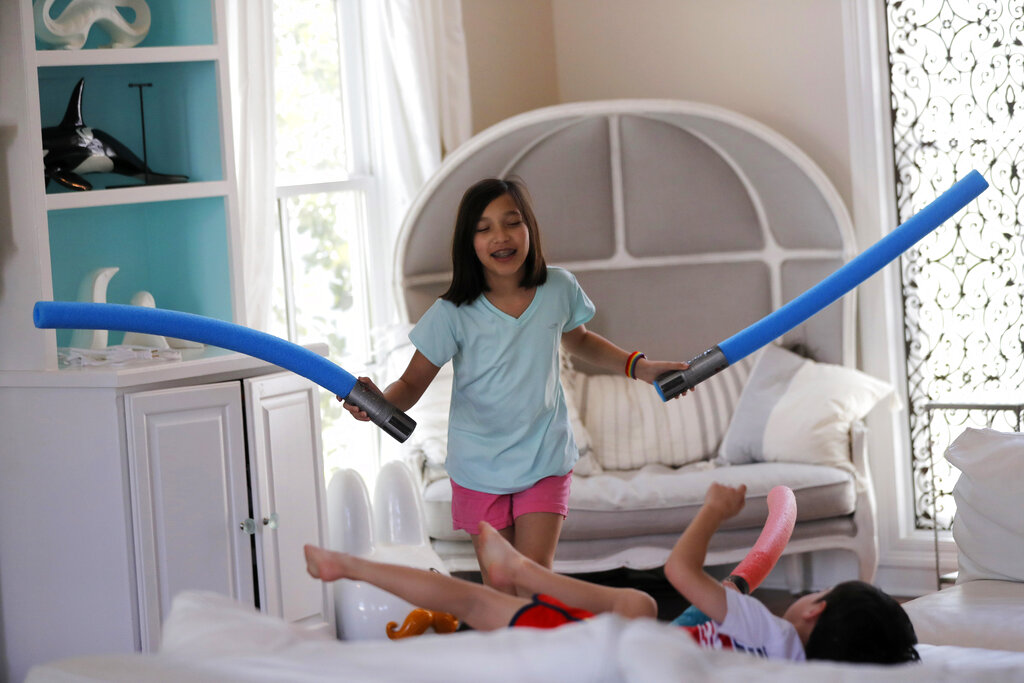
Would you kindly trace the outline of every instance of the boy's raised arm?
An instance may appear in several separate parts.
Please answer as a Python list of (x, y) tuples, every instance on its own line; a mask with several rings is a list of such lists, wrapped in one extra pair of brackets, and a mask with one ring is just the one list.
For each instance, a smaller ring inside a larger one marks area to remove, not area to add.
[(726, 589), (722, 584), (705, 572), (703, 568), (710, 540), (723, 521), (737, 514), (745, 503), (746, 486), (731, 487), (712, 482), (705, 497), (704, 503), (692, 523), (688, 526), (675, 545), (665, 565), (665, 575), (674, 588), (693, 605), (711, 619), (722, 623), (727, 613)]

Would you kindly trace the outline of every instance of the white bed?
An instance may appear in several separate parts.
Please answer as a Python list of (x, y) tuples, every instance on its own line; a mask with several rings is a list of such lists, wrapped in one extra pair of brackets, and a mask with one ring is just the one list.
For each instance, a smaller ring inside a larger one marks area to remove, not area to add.
[(1024, 681), (1024, 653), (952, 647), (921, 646), (922, 663), (891, 667), (861, 666), (822, 662), (800, 664), (763, 660), (739, 653), (702, 650), (675, 627), (651, 620), (627, 621), (609, 614), (555, 630), (509, 629), (487, 633), (467, 631), (449, 635), (426, 635), (402, 641), (372, 641), (344, 642), (325, 639), (218, 595), (206, 593), (182, 593), (175, 600), (164, 628), (164, 641), (158, 654), (81, 657), (34, 667), (27, 676), (27, 683), (146, 682), (195, 681), (209, 682), (234, 681), (310, 683), (326, 681), (476, 683), (484, 680), (494, 683), (552, 682), (566, 683), (716, 681), (785, 681), (789, 682), (856, 681)]

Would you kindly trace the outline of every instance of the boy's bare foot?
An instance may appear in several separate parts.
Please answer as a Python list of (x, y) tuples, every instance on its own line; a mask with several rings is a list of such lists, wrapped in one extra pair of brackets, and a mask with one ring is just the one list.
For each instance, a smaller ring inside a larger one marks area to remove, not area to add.
[(517, 570), (525, 559), (493, 526), (482, 520), (479, 524), (480, 559), (490, 583), (495, 589), (504, 591), (515, 590), (516, 586), (515, 579)]
[(346, 577), (345, 562), (347, 555), (312, 545), (304, 545), (304, 552), (307, 564), (307, 571), (314, 578), (327, 582), (334, 581)]

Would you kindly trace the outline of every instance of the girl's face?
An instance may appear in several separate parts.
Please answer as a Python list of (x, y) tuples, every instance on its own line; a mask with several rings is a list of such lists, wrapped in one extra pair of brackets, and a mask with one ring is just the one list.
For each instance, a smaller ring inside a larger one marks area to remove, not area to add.
[(483, 267), (486, 278), (490, 283), (495, 278), (515, 277), (521, 278), (530, 245), (529, 231), (526, 223), (511, 195), (505, 194), (493, 200), (485, 209), (477, 224), (474, 239), (474, 247), (476, 255)]

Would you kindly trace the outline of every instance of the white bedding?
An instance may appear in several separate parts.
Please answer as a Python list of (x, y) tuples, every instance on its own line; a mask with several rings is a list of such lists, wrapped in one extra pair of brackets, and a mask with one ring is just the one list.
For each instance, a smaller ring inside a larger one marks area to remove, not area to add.
[(924, 663), (894, 667), (871, 667), (825, 663), (792, 663), (760, 660), (745, 654), (702, 650), (675, 627), (650, 620), (627, 621), (609, 614), (555, 630), (511, 629), (488, 633), (466, 631), (449, 635), (426, 635), (402, 641), (340, 642), (323, 638), (220, 596), (208, 593), (182, 593), (176, 598), (164, 628), (164, 640), (158, 655), (112, 655), (68, 659), (33, 668), (27, 683), (83, 683), (89, 681), (211, 681), (291, 681), (297, 683), (331, 681), (457, 682), (462, 681), (592, 683), (624, 681), (651, 683), (687, 681), (886, 681), (1024, 681), (1024, 653), (950, 647), (921, 646)]

